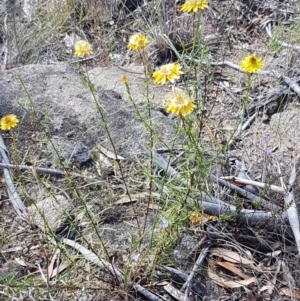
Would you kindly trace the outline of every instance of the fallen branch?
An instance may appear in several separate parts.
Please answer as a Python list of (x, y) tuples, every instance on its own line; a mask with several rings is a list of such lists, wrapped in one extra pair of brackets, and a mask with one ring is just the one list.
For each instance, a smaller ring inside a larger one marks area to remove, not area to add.
[[(242, 195), (254, 201), (260, 202), (265, 206), (269, 207), (274, 205), (273, 209), (281, 209), (280, 207), (273, 204), (247, 191), (246, 191), (239, 187), (224, 180), (228, 178), (241, 179), (232, 176), (228, 177), (220, 177), (219, 179), (216, 175), (211, 175), (211, 179), (219, 183), (232, 189)], [(154, 163), (161, 168), (169, 175), (182, 181), (184, 181), (176, 170), (168, 164), (168, 163), (163, 157), (156, 153), (154, 155)], [(218, 204), (225, 204), (224, 202), (214, 197), (208, 195), (201, 191), (201, 196), (205, 202), (210, 202)], [(149, 158), (150, 152), (142, 144), (141, 147)], [(250, 184), (255, 183), (254, 181), (242, 179), (242, 180), (249, 181), (251, 182), (245, 184)], [(281, 187), (275, 186), (281, 191), (283, 191)], [(186, 180), (184, 184), (187, 184)]]
[(286, 206), (287, 206), (287, 210), (286, 210), (289, 222), (294, 235), (295, 240), (298, 251), (299, 257), (300, 255), (300, 231), (299, 216), (295, 199), (294, 189), (293, 186), (296, 180), (296, 169), (294, 165), (292, 168), (290, 177), (289, 182), (289, 187), (286, 187), (282, 181), (282, 183), (287, 192), (284, 197), (284, 201)]
[[(8, 169), (4, 167), (3, 172), (4, 178), (7, 189), (9, 200), (13, 206), (13, 207), (17, 214), (21, 219), (26, 220), (27, 218), (27, 212), (26, 207), (21, 199), (18, 194), (15, 187), (10, 173)], [(4, 142), (2, 135), (0, 133), (0, 156), (2, 161), (6, 164), (10, 164), (9, 159), (6, 153), (7, 149)]]
[(176, 276), (181, 279), (181, 280), (186, 281), (188, 277), (188, 274), (185, 273), (177, 269), (170, 267), (166, 267), (164, 268), (172, 274)]
[(100, 267), (100, 268), (108, 270), (109, 272), (117, 278), (120, 283), (123, 283), (123, 279), (124, 279), (122, 272), (115, 268), (113, 265), (106, 261), (101, 259), (95, 254), (87, 249), (81, 245), (72, 240), (64, 238), (59, 241), (75, 249), (83, 255), (85, 259), (90, 260), (88, 261), (92, 262)]
[(267, 188), (273, 191), (283, 194), (287, 193), (286, 192), (283, 188), (275, 185), (272, 185), (264, 183), (246, 179), (233, 176), (223, 176), (225, 177), (220, 177), (221, 179), (228, 180), (238, 183), (248, 185), (252, 185), (261, 188)]
[(133, 284), (133, 288), (138, 292), (151, 301), (166, 301), (164, 300), (150, 292), (146, 289), (140, 285), (139, 284), (135, 284), (134, 286)]
[[(244, 189), (229, 182), (223, 179), (225, 177), (219, 178), (214, 175), (211, 175), (212, 180), (220, 184), (229, 188), (234, 191), (236, 191), (239, 195), (243, 196), (251, 201), (253, 201), (263, 205), (263, 207), (264, 207), (269, 210), (281, 210), (281, 207), (277, 206), (277, 205), (270, 202), (248, 191), (244, 190)], [(250, 181), (252, 180), (248, 180), (246, 181)]]
[[(104, 260), (99, 258), (97, 255), (90, 251), (86, 248), (79, 244), (74, 241), (64, 238), (59, 241), (75, 249), (83, 255), (85, 259), (99, 266), (100, 268), (108, 270), (112, 275), (116, 277), (120, 284), (124, 284), (124, 278), (123, 274), (120, 270), (110, 263)], [(133, 284), (133, 288), (138, 292), (146, 297), (151, 301), (164, 301), (164, 300), (155, 295), (140, 285), (138, 284)]]
[[(245, 165), (244, 161), (239, 161), (238, 159), (234, 159), (235, 163), (237, 175), (237, 177), (246, 179), (251, 180), (252, 180), (250, 176), (249, 176), (247, 171), (248, 171)], [(248, 191), (258, 196), (260, 193), (259, 189), (256, 187), (252, 185), (245, 185), (243, 188)]]
[(0, 163), (0, 168), (17, 169), (18, 169), (22, 171), (26, 171), (26, 170), (38, 173), (45, 174), (49, 174), (61, 176), (66, 176), (77, 177), (91, 180), (95, 180), (93, 178), (89, 177), (76, 173), (69, 172), (65, 172), (60, 170), (45, 168), (36, 167), (21, 165), (16, 165), (5, 163)]
[[(224, 61), (218, 62), (209, 62), (210, 65), (215, 66), (227, 66), (233, 69), (242, 73), (246, 73), (240, 66), (233, 63), (229, 61), (225, 60)], [(261, 75), (267, 75), (281, 79), (282, 75), (277, 72), (278, 71), (272, 70), (270, 71), (259, 71), (254, 74)]]
[(201, 251), (200, 255), (199, 255), (197, 260), (193, 267), (192, 271), (185, 282), (181, 289), (181, 291), (184, 291), (185, 293), (185, 294), (186, 299), (189, 293), (191, 284), (196, 273), (198, 269), (199, 269), (207, 255), (209, 250), (211, 246), (211, 242), (209, 240), (204, 246)]
[[(181, 178), (178, 172), (173, 168), (170, 165), (163, 157), (155, 152), (153, 155), (154, 155), (154, 160), (156, 164), (157, 165), (165, 171), (168, 175), (173, 177), (176, 178)], [(146, 155), (150, 158), (152, 157), (152, 156), (150, 151), (146, 149), (144, 145), (140, 143), (140, 146)]]
[(300, 86), (296, 83), (298, 82), (291, 80), (289, 77), (285, 76), (280, 77), (282, 78), (282, 79), (292, 90), (298, 94), (299, 97), (300, 94)]
[[(271, 71), (265, 70), (267, 71), (261, 71), (254, 73), (258, 75), (269, 76), (274, 77), (280, 80), (282, 80), (294, 91), (300, 96), (300, 86), (298, 85), (296, 81), (292, 81), (289, 77), (285, 76), (274, 70), (269, 70)], [(224, 61), (218, 62), (207, 62), (206, 64), (213, 66), (227, 66), (237, 71), (244, 73), (246, 73), (241, 67), (229, 61), (225, 60)], [(185, 56), (186, 59), (199, 63), (204, 63), (205, 65), (205, 62), (198, 60), (188, 56)], [(173, 46), (172, 48), (173, 51), (178, 54), (178, 58), (180, 55), (177, 50)], [(167, 40), (169, 40), (169, 38), (165, 35), (162, 36)], [(168, 45), (172, 45), (172, 43), (168, 43)], [(298, 47), (294, 48), (298, 50)]]
[[(265, 225), (270, 223), (270, 221), (275, 219), (277, 225), (281, 219), (286, 220), (287, 216), (286, 212), (276, 214), (276, 218), (273, 216), (275, 212), (269, 212), (254, 210), (243, 209), (238, 212), (235, 206), (229, 205), (217, 198), (210, 196), (203, 192), (199, 192), (199, 198), (198, 202), (199, 206), (203, 208), (204, 212), (212, 215), (219, 216), (222, 214), (229, 214), (234, 217), (238, 217), (240, 222), (251, 226), (256, 225)], [(163, 157), (156, 153), (153, 156), (154, 163), (164, 170), (168, 174), (172, 176), (177, 179), (180, 179), (184, 184), (188, 184), (187, 183), (174, 168), (171, 167)], [(143, 150), (148, 157), (151, 153), (143, 145), (140, 145)], [(188, 199), (188, 203), (194, 204), (194, 199)]]
[[(204, 286), (201, 282), (196, 279), (193, 279), (193, 280), (190, 287), (193, 292), (202, 298), (205, 296), (205, 291)], [(177, 269), (170, 267), (165, 267), (166, 270), (171, 274), (186, 282), (189, 276), (189, 275)]]
[[(271, 71), (265, 70), (267, 71), (260, 71), (255, 74), (259, 75), (268, 76), (274, 77), (280, 80), (282, 80), (295, 92), (300, 96), (300, 86), (296, 83), (298, 82), (294, 81), (288, 77), (281, 74), (274, 70), (269, 70)], [(245, 73), (245, 72), (242, 68), (235, 64), (229, 61), (225, 61), (227, 60), (220, 62), (210, 62), (210, 65), (215, 66), (227, 66), (237, 71)]]
[(199, 206), (202, 206), (205, 213), (216, 216), (219, 216), (223, 214), (232, 216), (230, 217), (238, 218), (239, 222), (246, 225), (259, 227), (263, 226), (267, 226), (274, 227), (274, 224), (278, 226), (283, 219), (283, 221), (287, 220), (287, 213), (285, 212), (276, 214), (276, 217), (273, 212), (269, 212), (254, 210), (242, 209), (238, 212), (235, 206), (226, 204), (226, 203), (221, 204), (211, 203), (199, 201)]

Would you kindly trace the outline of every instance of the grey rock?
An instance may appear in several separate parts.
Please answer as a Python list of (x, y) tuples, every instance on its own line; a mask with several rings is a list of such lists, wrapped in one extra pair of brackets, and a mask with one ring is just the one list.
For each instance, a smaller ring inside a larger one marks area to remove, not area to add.
[[(130, 102), (124, 85), (121, 81), (122, 73), (118, 68), (97, 68), (91, 71), (89, 76), (96, 90), (94, 99), (90, 90), (88, 89), (84, 75), (67, 63), (51, 65), (28, 65), (0, 73), (0, 85), (1, 93), (0, 98), (1, 116), (11, 113), (17, 114), (20, 120), (18, 131), (21, 136), (29, 130), (43, 132), (48, 141), (47, 153), (53, 165), (58, 151), (65, 160), (75, 159), (81, 164), (89, 160), (88, 151), (98, 143), (113, 152), (111, 141), (114, 145), (118, 154), (128, 158), (140, 152), (139, 142), (148, 145), (149, 139), (149, 131), (144, 124), (148, 121), (147, 99), (145, 95), (145, 83), (142, 75), (130, 73), (126, 74), (128, 76), (132, 97), (135, 101), (135, 106)], [(166, 92), (166, 88), (156, 87), (150, 87), (149, 98), (154, 130), (153, 134), (160, 145), (164, 143), (168, 144), (169, 139), (174, 138), (174, 122), (171, 117), (166, 117), (159, 111), (160, 103)], [(95, 99), (98, 101), (100, 106), (103, 118), (96, 107)], [(52, 142), (49, 148), (49, 138)], [(24, 86), (20, 85), (22, 80)]]
[(29, 213), (29, 219), (32, 223), (32, 224), (37, 226), (41, 229), (46, 232), (53, 231), (57, 230), (63, 223), (66, 219), (67, 215), (71, 209), (71, 201), (65, 197), (61, 195), (57, 195), (55, 196), (46, 198), (32, 205), (27, 208)]

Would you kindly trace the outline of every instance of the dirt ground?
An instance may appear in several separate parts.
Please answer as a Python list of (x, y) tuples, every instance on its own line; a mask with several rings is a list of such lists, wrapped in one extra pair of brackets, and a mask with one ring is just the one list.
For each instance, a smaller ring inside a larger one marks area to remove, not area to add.
[[(191, 23), (194, 17), (180, 12), (181, 1), (146, 1), (127, 11), (129, 2), (121, 7), (114, 1), (108, 1), (98, 27), (88, 14), (81, 25), (93, 45), (96, 55), (78, 65), (65, 39), (76, 33), (70, 29), (48, 35), (43, 39), (34, 39), (34, 32), (30, 26), (37, 25), (34, 13), (29, 19), (21, 13), (13, 15), (10, 7), (11, 1), (5, 1), (0, 9), (0, 14), (8, 17), (1, 23), (0, 117), (13, 112), (21, 120), (13, 135), (7, 131), (2, 133), (11, 161), (17, 165), (33, 167), (33, 171), (22, 171), (16, 167), (12, 172), (17, 191), (27, 207), (34, 212), (36, 201), (44, 208), (44, 217), (30, 225), (18, 217), (9, 200), (5, 180), (0, 182), (0, 300), (184, 300), (183, 295), (178, 295), (184, 281), (166, 269), (172, 267), (190, 274), (197, 258), (206, 243), (199, 244), (204, 237), (216, 248), (222, 248), (222, 256), (210, 254), (199, 269), (188, 300), (300, 300), (299, 258), (291, 230), (284, 221), (267, 228), (260, 225), (246, 225), (219, 218), (196, 227), (188, 225), (177, 230), (177, 236), (161, 224), (168, 209), (166, 202), (167, 194), (158, 186), (149, 187), (150, 181), (147, 173), (150, 163), (141, 146), (149, 147), (149, 130), (145, 127), (148, 111), (147, 92), (150, 103), (155, 147), (166, 160), (169, 154), (166, 149), (174, 147), (177, 155), (185, 147), (186, 137), (177, 133), (178, 119), (163, 110), (162, 99), (172, 89), (172, 85), (156, 86), (151, 83), (147, 91), (141, 57), (126, 50), (127, 32), (146, 31), (153, 41), (146, 52), (150, 71), (167, 62), (176, 61), (176, 52), (183, 53), (182, 45), (191, 43)], [(246, 93), (245, 74), (227, 65), (219, 65), (215, 62), (227, 61), (237, 64), (249, 52), (263, 57), (264, 71), (275, 71), (285, 76), (298, 85), (299, 55), (299, 40), (295, 34), (299, 18), (298, 1), (225, 1), (209, 1), (209, 9), (201, 13), (201, 41), (205, 47), (198, 53), (205, 57), (196, 70), (201, 98), (203, 121), (201, 144), (208, 154), (215, 154), (227, 143), (240, 121), (242, 99)], [(218, 176), (237, 175), (233, 164), (236, 159), (245, 163), (249, 175), (253, 180), (281, 186), (280, 177), (287, 184), (293, 164), (299, 172), (300, 136), (300, 118), (299, 91), (285, 80), (269, 73), (255, 75), (244, 121), (255, 114), (254, 119), (222, 154), (227, 158), (225, 165), (216, 160), (210, 171)], [(66, 238), (77, 242), (130, 277), (131, 283), (120, 284), (115, 274), (93, 263), (76, 250), (60, 242)], [(209, 193), (225, 202), (236, 205), (236, 195), (228, 188), (209, 181)], [(225, 248), (254, 263), (255, 268), (224, 258)], [(268, 200), (275, 203), (284, 211), (284, 202), (281, 193), (263, 190)], [(213, 266), (215, 275), (228, 279), (235, 283), (256, 279), (244, 285), (221, 284), (209, 273)], [(36, 167), (63, 169), (67, 176), (38, 173)], [(186, 62), (185, 73), (176, 85), (183, 88), (191, 82)], [(155, 294), (158, 299), (152, 299), (137, 292), (136, 283)], [(300, 182), (298, 178), (294, 187), (296, 203), (300, 211)], [(243, 209), (256, 209), (246, 197), (238, 196)], [(165, 26), (162, 31), (159, 14), (155, 14), (161, 7), (165, 3)], [(165, 175), (159, 167), (153, 166), (154, 177), (163, 182)], [(133, 104), (122, 81), (124, 74), (128, 79)], [(176, 50), (165, 45), (165, 34), (171, 40)], [(271, 23), (274, 37), (270, 38), (265, 29)], [(50, 229), (42, 222), (51, 218), (54, 222)], [(87, 76), (93, 85), (94, 97), (87, 84)], [(104, 115), (101, 120), (96, 104), (97, 100)], [(22, 5), (15, 2), (15, 8), (22, 12)], [(57, 198), (66, 205), (56, 207)], [(99, 39), (99, 27), (106, 39)], [(148, 254), (155, 246), (157, 254)], [(68, 176), (74, 172), (84, 177)], [(166, 288), (170, 283), (173, 287), (171, 292)], [(141, 233), (146, 233), (140, 245)], [(161, 247), (161, 237), (167, 242)], [(280, 45), (280, 40), (290, 45)], [(76, 10), (70, 18), (76, 18)], [(15, 21), (18, 29), (12, 28)]]

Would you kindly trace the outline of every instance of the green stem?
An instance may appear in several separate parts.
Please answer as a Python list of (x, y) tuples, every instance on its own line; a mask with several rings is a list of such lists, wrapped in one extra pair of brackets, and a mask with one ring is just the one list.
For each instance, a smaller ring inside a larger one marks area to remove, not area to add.
[[(147, 122), (150, 135), (150, 174), (149, 193), (147, 207), (146, 212), (145, 219), (142, 231), (142, 235), (144, 235), (146, 227), (147, 219), (149, 215), (150, 206), (152, 198), (153, 182), (153, 153), (154, 143), (153, 138), (154, 134), (153, 127), (153, 121), (151, 109), (151, 105), (149, 97), (149, 88), (148, 67), (148, 61), (147, 59), (145, 50), (144, 49), (141, 55), (143, 63), (144, 69), (144, 74), (146, 82), (146, 88), (147, 110), (147, 114), (148, 122)], [(127, 84), (126, 88), (128, 93), (129, 87)], [(142, 239), (141, 242), (142, 244)]]
[(243, 121), (243, 117), (246, 111), (246, 107), (250, 97), (251, 83), (251, 75), (252, 75), (251, 73), (247, 73), (247, 80), (246, 95), (242, 102), (242, 108), (241, 121)]

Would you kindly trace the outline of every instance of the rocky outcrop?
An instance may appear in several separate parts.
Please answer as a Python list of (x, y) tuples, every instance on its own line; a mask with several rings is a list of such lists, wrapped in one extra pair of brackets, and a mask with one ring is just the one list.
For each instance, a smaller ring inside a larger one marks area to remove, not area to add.
[[(99, 113), (92, 94), (88, 87), (85, 74), (70, 65), (63, 63), (52, 65), (29, 65), (3, 72), (0, 76), (0, 86), (1, 92), (0, 96), (1, 116), (10, 113), (16, 113), (21, 121), (18, 127), (18, 138), (24, 137), (30, 132), (32, 136), (35, 131), (41, 132), (45, 124), (44, 129), (56, 148), (56, 152), (48, 145), (48, 155), (54, 164), (54, 154), (58, 153), (66, 159), (74, 156), (80, 164), (89, 159), (89, 150), (98, 143), (110, 150), (112, 149), (106, 130), (106, 126), (119, 154), (125, 157), (129, 157), (140, 151), (139, 146), (140, 142), (148, 145), (149, 134), (142, 119), (147, 120), (147, 102), (145, 82), (142, 74), (122, 71), (117, 68), (99, 68), (91, 70), (89, 76), (95, 87), (95, 97), (98, 102), (104, 117), (103, 121)], [(174, 135), (174, 122), (171, 117), (166, 117), (159, 109), (164, 93), (161, 87), (152, 87), (149, 92), (149, 99), (155, 135), (159, 136), (158, 144), (162, 138), (167, 144), (168, 138)], [(131, 95), (135, 102), (135, 106), (130, 102), (124, 85), (121, 80), (123, 75), (127, 76), (131, 91)], [(29, 146), (28, 141), (24, 143), (24, 148)], [(36, 115), (39, 121), (35, 120)]]

